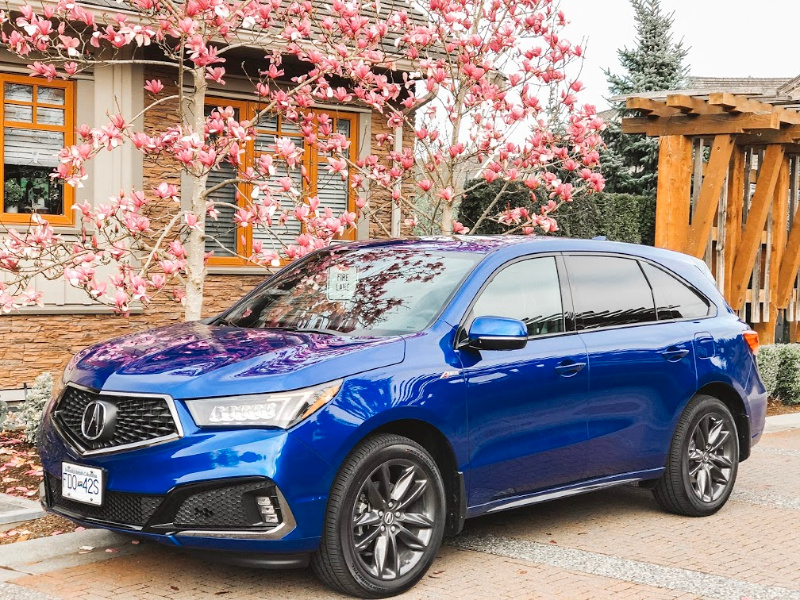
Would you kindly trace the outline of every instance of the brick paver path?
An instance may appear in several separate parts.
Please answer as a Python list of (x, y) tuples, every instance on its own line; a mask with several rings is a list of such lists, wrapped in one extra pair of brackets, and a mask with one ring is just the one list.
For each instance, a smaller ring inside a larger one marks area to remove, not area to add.
[[(689, 519), (666, 514), (658, 508), (649, 492), (630, 486), (497, 514), (469, 521), (463, 534), (447, 543), (428, 575), (404, 599), (484, 599), (678, 598), (751, 598), (800, 599), (800, 429), (767, 435), (740, 469), (735, 496), (719, 514), (705, 519)], [(202, 599), (208, 600), (340, 598), (319, 584), (310, 571), (264, 571), (213, 564), (150, 544), (139, 553), (110, 560), (13, 579), (11, 583), (60, 598), (90, 600)]]

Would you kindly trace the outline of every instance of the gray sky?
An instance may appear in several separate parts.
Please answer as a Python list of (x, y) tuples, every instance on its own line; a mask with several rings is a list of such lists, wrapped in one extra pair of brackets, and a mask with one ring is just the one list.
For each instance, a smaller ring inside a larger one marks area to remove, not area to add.
[[(690, 48), (687, 61), (693, 76), (717, 76), (792, 77), (800, 75), (800, 53), (797, 48), (800, 37), (800, 1), (794, 0), (661, 0), (664, 12), (675, 12), (674, 37), (684, 39), (684, 44)], [(624, 46), (633, 47), (635, 33), (632, 9), (628, 0), (562, 0), (561, 6), (571, 24), (564, 35), (571, 41), (576, 42), (583, 38), (587, 41), (587, 57), (581, 78), (587, 89), (582, 94), (582, 101), (596, 104), (600, 110), (608, 106), (603, 98), (607, 95), (606, 81), (601, 69), (608, 68), (619, 73), (616, 49)]]

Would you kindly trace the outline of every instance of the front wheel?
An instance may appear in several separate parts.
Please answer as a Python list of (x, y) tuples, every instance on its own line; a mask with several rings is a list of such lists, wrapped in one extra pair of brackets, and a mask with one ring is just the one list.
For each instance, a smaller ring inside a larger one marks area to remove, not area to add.
[(715, 513), (726, 503), (732, 492), (738, 470), (739, 454), (738, 434), (735, 422), (727, 406), (716, 398), (705, 395), (697, 395), (689, 404), (681, 417), (673, 439), (665, 472), (653, 490), (655, 498), (662, 507), (671, 512), (687, 516), (707, 516)]
[(446, 512), (444, 484), (439, 469), (428, 452), (410, 439), (395, 435), (381, 434), (367, 440), (354, 450), (342, 466), (331, 491), (320, 549), (312, 558), (312, 567), (321, 580), (339, 591), (359, 597), (380, 598), (396, 595), (411, 588), (426, 572), (434, 560), (442, 542)]

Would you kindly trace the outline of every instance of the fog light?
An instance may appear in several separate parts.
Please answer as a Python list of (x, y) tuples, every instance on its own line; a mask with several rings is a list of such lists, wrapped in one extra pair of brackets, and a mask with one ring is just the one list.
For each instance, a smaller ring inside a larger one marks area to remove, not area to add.
[(263, 522), (267, 524), (276, 525), (280, 523), (280, 519), (270, 497), (266, 496), (258, 496), (256, 499), (256, 503)]

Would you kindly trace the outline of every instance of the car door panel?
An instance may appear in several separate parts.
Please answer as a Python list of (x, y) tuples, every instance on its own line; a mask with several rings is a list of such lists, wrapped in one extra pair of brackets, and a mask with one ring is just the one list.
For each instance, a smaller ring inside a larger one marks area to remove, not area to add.
[(683, 324), (667, 322), (582, 333), (581, 337), (587, 345), (591, 374), (590, 395), (587, 411), (589, 443), (587, 465), (590, 476), (596, 477), (664, 467), (671, 438), (674, 419), (697, 388), (691, 336)]
[[(685, 324), (674, 320), (667, 304), (657, 306), (650, 281), (643, 266), (632, 257), (595, 254), (574, 254), (565, 258), (575, 309), (576, 326), (587, 348), (590, 372), (589, 397), (587, 408), (587, 468), (589, 477), (600, 477), (660, 468), (665, 464), (675, 418), (696, 389), (693, 336)], [(659, 269), (653, 277), (670, 277)]]
[[(579, 337), (574, 335), (532, 340), (522, 350), (510, 352), (488, 351), (464, 359), (467, 385), (471, 456), (471, 484), (470, 505), (477, 505), (578, 480), (583, 477), (586, 436), (586, 418), (584, 412), (588, 387), (588, 369), (575, 370), (575, 365), (587, 363), (585, 347)], [(558, 368), (565, 363), (571, 367), (569, 372)]]
[(567, 332), (562, 303), (563, 269), (558, 269), (560, 258), (555, 256), (538, 256), (516, 261), (498, 270), (478, 296), (464, 325), (467, 331), (471, 319), (477, 316), (495, 316), (516, 318), (526, 323), (530, 338), (525, 348), (512, 351), (478, 351), (466, 349), (460, 351), (466, 379), (471, 461), (470, 468), (470, 505), (475, 506), (579, 480), (584, 476), (586, 433), (585, 405), (588, 388), (588, 362), (585, 347), (579, 336)]

